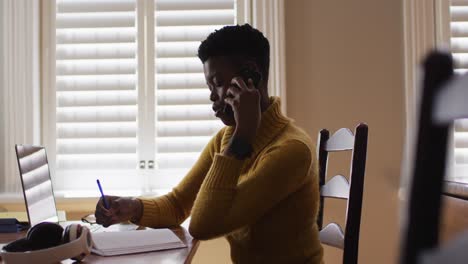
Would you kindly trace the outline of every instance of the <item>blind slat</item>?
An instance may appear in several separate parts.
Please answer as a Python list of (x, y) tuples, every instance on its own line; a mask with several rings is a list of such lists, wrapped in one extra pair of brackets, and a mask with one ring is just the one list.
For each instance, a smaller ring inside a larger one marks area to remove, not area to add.
[(468, 1), (466, 0), (451, 0), (450, 2), (451, 6), (468, 6)]
[(456, 69), (453, 71), (457, 74), (464, 74), (468, 72), (468, 69), (464, 69), (458, 68), (460, 69)]
[(198, 58), (190, 57), (185, 58), (158, 58), (156, 65), (157, 72), (161, 74), (170, 73), (198, 73), (203, 72), (203, 66), (201, 62)]
[(101, 13), (70, 13), (64, 14), (58, 13), (56, 19), (56, 28), (91, 28), (114, 27), (135, 27), (135, 16), (134, 12), (103, 12)]
[(169, 10), (196, 10), (219, 9), (234, 9), (234, 0), (155, 0), (155, 6), (156, 10), (162, 10), (160, 11)]
[(158, 44), (156, 48), (156, 54), (158, 58), (179, 57), (193, 57), (197, 56), (198, 48), (200, 44), (200, 42), (158, 42)]
[(198, 137), (160, 137), (156, 139), (157, 145), (158, 153), (169, 153), (190, 152), (198, 152), (202, 151), (205, 146), (212, 137), (206, 136), (200, 136)]
[(102, 154), (106, 153), (110, 154), (115, 153), (136, 153), (137, 146), (137, 142), (136, 138), (103, 138), (99, 139), (62, 139), (58, 141), (58, 146), (57, 150), (58, 154)]
[(66, 155), (58, 155), (56, 164), (58, 170), (82, 170), (86, 169), (91, 170), (99, 170), (122, 169), (135, 169), (137, 162), (137, 154), (110, 154), (106, 153), (104, 154), (98, 154)]
[(104, 106), (102, 107), (75, 107), (57, 108), (57, 122), (121, 122), (136, 121), (137, 115), (137, 106)]
[(136, 45), (133, 43), (117, 43), (107, 44), (98, 43), (90, 44), (79, 44), (57, 45), (56, 54), (56, 59), (60, 60), (83, 59), (116, 59), (135, 58), (136, 50)]
[(56, 40), (57, 44), (81, 44), (88, 43), (92, 44), (103, 43), (134, 43), (136, 40), (136, 31), (133, 27), (127, 28), (81, 28), (59, 29), (56, 30)]
[(221, 25), (232, 24), (234, 20), (234, 13), (230, 10), (179, 10), (177, 11), (160, 11), (156, 12), (157, 26), (183, 26), (206, 25)]
[(99, 123), (95, 122), (89, 123), (59, 123), (57, 126), (57, 136), (59, 139), (76, 138), (115, 138), (124, 137), (126, 138), (131, 137), (136, 138), (136, 121), (134, 122), (103, 122)]
[(189, 89), (194, 88), (207, 87), (205, 77), (203, 73), (175, 73), (170, 74), (158, 73), (157, 76), (157, 81), (158, 89)]
[(468, 53), (454, 53), (452, 54), (454, 62), (457, 66), (457, 68), (468, 68)]
[(199, 156), (199, 152), (193, 152), (191, 153), (159, 153), (156, 158), (156, 162), (159, 169), (168, 169), (187, 168), (191, 166), (195, 163)]
[(450, 9), (450, 19), (455, 22), (458, 21), (468, 21), (468, 6), (451, 6)]
[(468, 131), (466, 132), (455, 132), (454, 137), (455, 147), (458, 148), (468, 148)]
[[(57, 64), (56, 71), (56, 75), (96, 75), (119, 74), (132, 74), (136, 73), (136, 59), (109, 59), (93, 60), (89, 60), (75, 60), (71, 61), (67, 60), (59, 60), (55, 63)], [(177, 67), (183, 63), (179, 63), (174, 65), (173, 67)]]
[(163, 106), (158, 106), (157, 111), (159, 121), (184, 121), (205, 120), (217, 120), (212, 110), (210, 105), (192, 105), (188, 106), (180, 105), (161, 105)]
[(456, 132), (468, 132), (468, 119), (458, 119), (460, 120), (456, 120), (454, 124), (454, 128)]
[(202, 88), (200, 89), (187, 89), (159, 90), (157, 96), (158, 105), (178, 105), (184, 107), (180, 105), (188, 105), (207, 104), (207, 98), (209, 98), (210, 94), (209, 90), (206, 88)]
[(134, 0), (57, 0), (57, 8), (58, 12), (63, 13), (72, 13), (95, 12), (110, 12), (129, 11), (133, 11), (135, 8), (135, 4)]
[(120, 74), (117, 79), (115, 75), (95, 75), (91, 76), (87, 75), (80, 76), (76, 75), (68, 76), (57, 76), (56, 81), (56, 87), (57, 91), (84, 91), (107, 90), (134, 90), (136, 87), (136, 76), (133, 74), (123, 75), (125, 74)]
[(468, 149), (464, 148), (455, 148), (455, 163), (458, 164), (468, 164)]
[(199, 26), (201, 25), (195, 26), (192, 25), (188, 26), (161, 26), (161, 25), (157, 27), (156, 36), (159, 42), (166, 42), (170, 41), (174, 42), (179, 41), (201, 41), (206, 38), (209, 34), (215, 30), (220, 28), (220, 25), (207, 25)]
[(179, 137), (202, 136), (211, 136), (222, 128), (223, 126), (222, 122), (218, 120), (213, 120), (211, 121), (171, 121), (159, 122), (156, 128), (157, 133), (158, 137)]
[(136, 91), (80, 91), (78, 92), (62, 92), (58, 93), (58, 107), (90, 106), (110, 106), (133, 105), (137, 105), (137, 96)]
[(468, 179), (468, 164), (463, 164), (465, 165), (455, 165), (454, 168), (454, 173), (453, 178), (459, 180), (466, 182), (466, 179)]
[(451, 51), (454, 53), (468, 53), (468, 38), (466, 37), (460, 37), (456, 38), (452, 38), (451, 41)]

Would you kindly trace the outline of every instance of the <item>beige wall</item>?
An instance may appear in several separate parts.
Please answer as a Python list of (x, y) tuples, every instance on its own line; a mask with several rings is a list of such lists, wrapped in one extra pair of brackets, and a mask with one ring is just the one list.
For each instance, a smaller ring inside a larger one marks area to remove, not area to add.
[[(331, 0), (288, 0), (286, 4), (286, 33), (287, 105), (288, 115), (293, 118), (315, 138), (320, 128), (328, 128), (334, 131), (341, 126), (353, 127), (362, 120), (369, 125), (369, 142), (360, 243), (360, 263), (396, 263), (398, 236), (397, 193), (403, 142), (404, 124), (403, 55), (403, 33), (402, 0), (363, 0), (353, 1)], [(326, 263), (339, 263), (339, 252), (326, 249)], [(340, 157), (340, 161), (334, 164), (341, 166), (344, 162), (344, 158)], [(334, 215), (335, 208), (325, 213)], [(336, 172), (348, 173), (344, 168)]]

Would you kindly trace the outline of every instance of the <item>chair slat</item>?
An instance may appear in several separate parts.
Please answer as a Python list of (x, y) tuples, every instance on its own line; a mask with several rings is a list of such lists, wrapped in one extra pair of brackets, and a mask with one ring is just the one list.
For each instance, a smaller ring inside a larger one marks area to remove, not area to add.
[(342, 128), (337, 131), (330, 137), (326, 143), (325, 148), (326, 151), (335, 151), (352, 150), (354, 146), (354, 136), (351, 130), (347, 128)]
[(350, 186), (348, 181), (344, 176), (340, 175), (335, 175), (337, 176), (332, 177), (326, 184), (322, 186), (320, 192), (321, 192), (321, 196), (326, 197), (338, 198), (343, 199), (348, 199), (349, 195)]
[(320, 241), (324, 244), (338, 248), (343, 249), (344, 249), (344, 234), (341, 227), (338, 224), (334, 223), (330, 223), (324, 228), (320, 231), (319, 235)]

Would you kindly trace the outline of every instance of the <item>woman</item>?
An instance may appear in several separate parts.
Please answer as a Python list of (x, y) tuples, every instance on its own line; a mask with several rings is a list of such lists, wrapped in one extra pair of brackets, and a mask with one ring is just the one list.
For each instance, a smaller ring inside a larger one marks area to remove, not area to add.
[(247, 24), (242, 26), (227, 26), (211, 34), (200, 45), (198, 55), (203, 64), (204, 72), (215, 114), (226, 126), (213, 137), (201, 154), (197, 162), (177, 187), (169, 194), (155, 198), (134, 198), (106, 196), (110, 206), (109, 210), (104, 209), (101, 198), (96, 207), (97, 222), (105, 226), (129, 220), (139, 225), (157, 228), (180, 225), (187, 217), (191, 216), (189, 231), (194, 238), (204, 240), (225, 236), (230, 244), (232, 262), (237, 263), (322, 263), (323, 252), (318, 236), (316, 221), (319, 201), (317, 163), (310, 137), (280, 112), (280, 98), (268, 96), (269, 43), (262, 33)]

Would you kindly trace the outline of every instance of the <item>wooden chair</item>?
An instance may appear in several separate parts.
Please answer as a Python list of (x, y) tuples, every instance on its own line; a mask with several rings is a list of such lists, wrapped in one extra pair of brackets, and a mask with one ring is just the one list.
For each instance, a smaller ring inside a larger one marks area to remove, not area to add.
[[(344, 128), (338, 130), (330, 137), (329, 131), (325, 129), (321, 130), (319, 134), (317, 149), (319, 161), (320, 193), (320, 205), (317, 222), (320, 232), (320, 239), (323, 244), (329, 245), (343, 250), (343, 263), (348, 264), (354, 264), (358, 262), (358, 251), (363, 189), (365, 170), (367, 152), (368, 128), (366, 124), (361, 123), (356, 127), (354, 136), (351, 130)], [(347, 207), (345, 233), (337, 223), (331, 223), (322, 229), (323, 224), (324, 198), (328, 198), (347, 199)], [(350, 183), (343, 175), (337, 175), (333, 177), (326, 183), (328, 156), (328, 152), (345, 151), (351, 151), (352, 152), (350, 175)]]
[[(448, 137), (450, 124), (446, 122), (434, 122), (434, 115), (437, 104), (441, 100), (436, 100), (447, 83), (452, 79), (454, 74), (452, 55), (442, 52), (433, 51), (424, 59), (424, 76), (419, 115), (419, 123), (416, 141), (416, 148), (410, 189), (408, 195), (408, 202), (405, 225), (402, 230), (402, 248), (400, 258), (400, 264), (415, 264), (423, 252), (438, 247), (441, 205), (441, 197), (446, 166), (446, 159)], [(443, 107), (449, 106), (454, 102), (444, 102)], [(468, 114), (457, 113), (458, 118), (462, 116), (466, 117)], [(466, 98), (463, 94), (455, 97)]]

